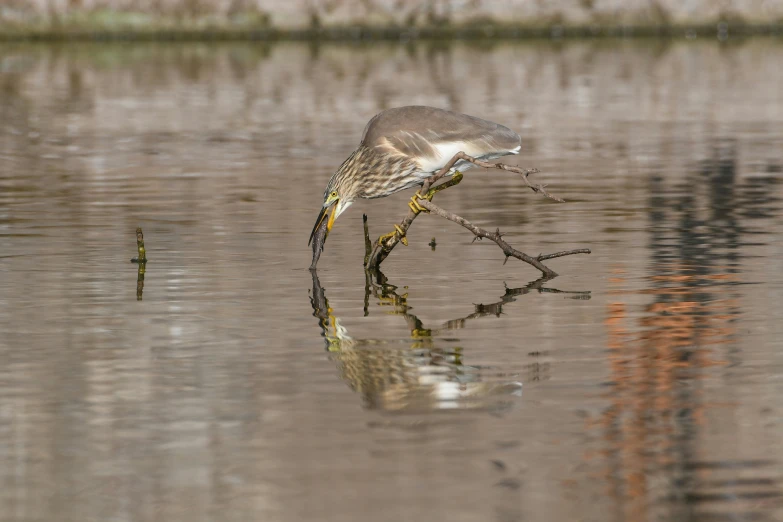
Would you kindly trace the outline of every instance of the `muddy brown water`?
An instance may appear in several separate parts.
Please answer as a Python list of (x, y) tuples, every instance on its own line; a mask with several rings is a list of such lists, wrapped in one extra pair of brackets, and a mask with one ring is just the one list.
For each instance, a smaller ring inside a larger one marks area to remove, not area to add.
[[(782, 520), (783, 392), (783, 201), (783, 45), (770, 38), (736, 42), (680, 41), (392, 45), (3, 45), (0, 55), (0, 517), (5, 521), (275, 521)], [(487, 228), (499, 227), (511, 244), (531, 255), (589, 246), (594, 254), (551, 260), (561, 277), (542, 283), (534, 269), (512, 259), (504, 265), (500, 249), (437, 217), (421, 216), (378, 274), (364, 274), (363, 212), (375, 238), (405, 214), (408, 194), (354, 204), (336, 223), (313, 278), (307, 242), (329, 175), (353, 149), (367, 120), (381, 109), (406, 104), (437, 105), (495, 120), (521, 132), (524, 150), (509, 162), (542, 170), (537, 179), (569, 202), (559, 205), (533, 194), (509, 173), (471, 170), (461, 185), (438, 195), (436, 203)], [(133, 264), (136, 226), (142, 226), (149, 260), (142, 280)]]

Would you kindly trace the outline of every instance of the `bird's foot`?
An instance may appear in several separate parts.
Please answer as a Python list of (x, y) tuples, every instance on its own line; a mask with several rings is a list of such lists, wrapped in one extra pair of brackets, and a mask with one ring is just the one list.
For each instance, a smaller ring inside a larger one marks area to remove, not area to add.
[(394, 225), (395, 231), (399, 236), (400, 240), (404, 246), (408, 246), (408, 243), (405, 232), (399, 225), (396, 224)]
[(424, 207), (418, 201), (426, 199), (431, 202), (431, 197), (429, 198), (423, 196), (417, 191), (411, 198), (410, 203), (409, 201), (409, 206), (413, 212), (417, 215), (421, 212), (430, 213), (430, 211)]
[(385, 247), (386, 241), (395, 237), (399, 237), (400, 242), (407, 247), (408, 243), (405, 232), (403, 230), (399, 225), (395, 224), (394, 226), (395, 230), (387, 234), (380, 236), (378, 240), (378, 244)]
[(377, 241), (380, 245), (384, 246), (386, 241), (393, 238), (397, 233), (396, 230), (387, 234), (380, 236)]

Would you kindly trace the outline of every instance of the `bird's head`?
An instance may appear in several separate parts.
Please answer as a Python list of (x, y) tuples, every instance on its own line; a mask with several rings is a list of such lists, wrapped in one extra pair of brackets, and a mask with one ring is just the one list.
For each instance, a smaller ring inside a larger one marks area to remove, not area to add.
[[(317, 231), (329, 213), (327, 224), (327, 229), (326, 234), (328, 235), (336, 219), (352, 204), (355, 197), (351, 192), (349, 187), (342, 186), (339, 182), (339, 178), (333, 178), (330, 182), (324, 194), (324, 200), (316, 221), (308, 243), (309, 245)], [(324, 235), (323, 242), (326, 238), (326, 235)]]

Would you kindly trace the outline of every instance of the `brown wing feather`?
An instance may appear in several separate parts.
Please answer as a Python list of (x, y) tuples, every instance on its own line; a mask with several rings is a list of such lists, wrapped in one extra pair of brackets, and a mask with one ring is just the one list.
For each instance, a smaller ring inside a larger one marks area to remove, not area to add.
[(513, 131), (502, 125), (467, 115), (426, 106), (409, 106), (386, 110), (373, 117), (366, 126), (362, 138), (361, 144), (381, 152), (397, 156), (404, 156), (417, 162), (432, 165), (440, 161), (444, 163), (451, 158), (442, 158), (443, 144), (459, 143), (462, 150), (468, 154), (477, 157), (506, 155), (520, 145), (520, 137)]

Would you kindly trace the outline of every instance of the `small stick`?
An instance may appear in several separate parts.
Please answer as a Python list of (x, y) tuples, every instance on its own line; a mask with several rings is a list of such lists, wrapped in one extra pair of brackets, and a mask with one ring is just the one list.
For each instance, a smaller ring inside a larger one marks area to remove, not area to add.
[(130, 262), (138, 264), (137, 283), (136, 293), (137, 301), (141, 301), (143, 297), (143, 293), (146, 265), (147, 260), (143, 237), (143, 233), (141, 227), (136, 228), (137, 245), (138, 251), (138, 257), (132, 258)]
[(369, 235), (368, 218), (366, 214), (363, 214), (363, 223), (364, 231), (365, 247), (364, 266), (367, 266), (370, 256), (372, 252), (372, 242)]

